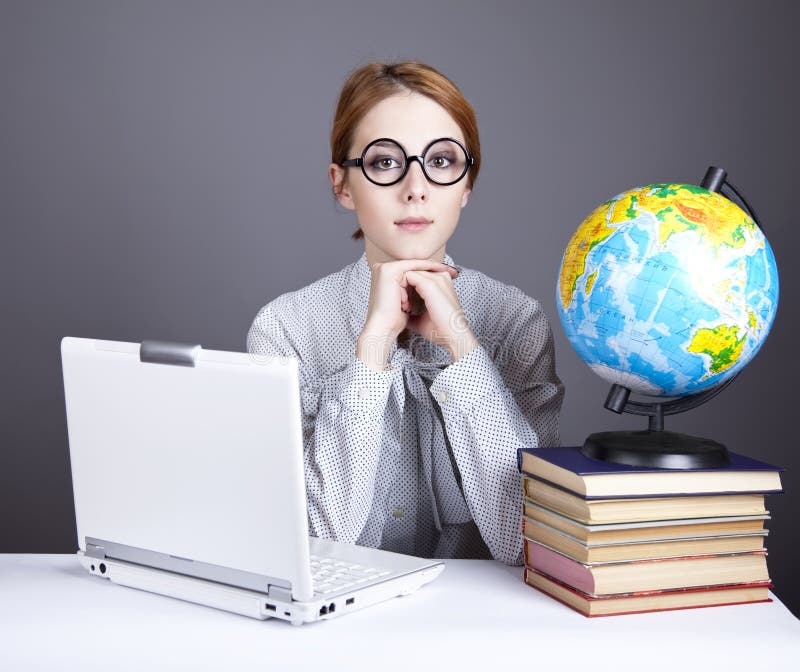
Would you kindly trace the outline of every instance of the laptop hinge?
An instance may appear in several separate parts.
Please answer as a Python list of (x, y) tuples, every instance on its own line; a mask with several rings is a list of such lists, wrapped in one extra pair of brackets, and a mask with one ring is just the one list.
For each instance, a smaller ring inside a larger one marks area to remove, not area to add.
[(270, 599), (282, 602), (291, 602), (292, 600), (291, 590), (287, 588), (270, 584), (268, 587), (268, 595)]
[(104, 547), (87, 542), (85, 554), (86, 556), (101, 560), (106, 558), (106, 555)]
[(197, 353), (201, 348), (200, 344), (194, 345), (189, 344), (152, 340), (143, 340), (140, 346), (140, 361), (152, 363), (194, 367)]
[(99, 560), (103, 559), (116, 560), (174, 573), (254, 591), (263, 594), (268, 594), (276, 600), (291, 601), (291, 582), (283, 579), (193, 560), (189, 558), (157, 552), (106, 540), (87, 536), (85, 540), (85, 555)]

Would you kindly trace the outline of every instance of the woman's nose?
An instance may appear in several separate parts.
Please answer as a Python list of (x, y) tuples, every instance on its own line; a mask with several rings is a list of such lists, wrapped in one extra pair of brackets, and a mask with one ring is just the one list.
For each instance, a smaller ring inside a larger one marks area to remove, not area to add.
[(421, 165), (419, 161), (413, 161), (403, 181), (403, 195), (405, 200), (409, 202), (418, 201), (426, 201), (428, 193), (428, 182), (425, 176)]

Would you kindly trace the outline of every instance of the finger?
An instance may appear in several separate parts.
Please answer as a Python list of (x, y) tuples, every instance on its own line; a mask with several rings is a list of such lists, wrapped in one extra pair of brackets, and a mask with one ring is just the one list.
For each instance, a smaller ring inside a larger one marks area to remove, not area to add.
[(450, 285), (457, 276), (453, 276), (451, 273), (445, 272), (436, 272), (434, 275), (442, 280), (446, 281)]
[(412, 273), (410, 284), (415, 287), (416, 287), (421, 283), (433, 282), (440, 283), (445, 280), (450, 285), (454, 279), (449, 272), (441, 271), (410, 271), (406, 273), (406, 278)]
[(401, 308), (404, 312), (409, 309), (409, 303), (410, 303), (408, 294), (407, 290), (403, 287), (401, 287)]
[(417, 271), (409, 270), (404, 274), (403, 278), (404, 286), (407, 287), (409, 286), (414, 287), (419, 281), (419, 276)]
[(439, 278), (446, 279), (451, 282), (458, 276), (453, 274), (452, 270), (448, 267), (448, 270), (417, 270), (411, 271), (421, 276), (432, 279), (437, 279)]
[(459, 274), (459, 270), (443, 262), (436, 262), (431, 260), (409, 259), (407, 260), (397, 260), (389, 262), (379, 262), (373, 265), (373, 271), (386, 269), (399, 275), (409, 270), (422, 270), (429, 271), (448, 272), (453, 278)]
[(426, 276), (432, 278), (445, 278), (449, 280), (454, 279), (452, 273), (447, 271), (415, 271), (418, 273)]
[(405, 276), (411, 288), (424, 298), (425, 291), (425, 287), (431, 280), (424, 272), (414, 271), (408, 271)]

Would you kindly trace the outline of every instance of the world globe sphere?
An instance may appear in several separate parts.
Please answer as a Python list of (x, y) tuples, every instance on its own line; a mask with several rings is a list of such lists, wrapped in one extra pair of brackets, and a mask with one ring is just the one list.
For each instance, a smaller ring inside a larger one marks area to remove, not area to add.
[(745, 211), (719, 193), (688, 184), (653, 184), (625, 191), (599, 206), (582, 222), (567, 245), (559, 271), (557, 287), (558, 312), (564, 331), (573, 348), (589, 367), (604, 380), (652, 397), (681, 397), (706, 390), (734, 376), (751, 361), (764, 342), (775, 319), (779, 295), (778, 271), (772, 250), (762, 231)]

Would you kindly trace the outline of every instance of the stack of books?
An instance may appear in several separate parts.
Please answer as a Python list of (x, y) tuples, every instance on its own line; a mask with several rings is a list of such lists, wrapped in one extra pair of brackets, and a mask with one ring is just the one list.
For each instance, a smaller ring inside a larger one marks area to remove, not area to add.
[(649, 469), (599, 461), (582, 455), (580, 447), (520, 449), (519, 456), (524, 498), (522, 529), (524, 538), (526, 583), (585, 615), (596, 616), (769, 601), (770, 578), (767, 571), (764, 522), (769, 518), (764, 496), (782, 492), (779, 467), (730, 452), (731, 463), (723, 468), (696, 470)]

